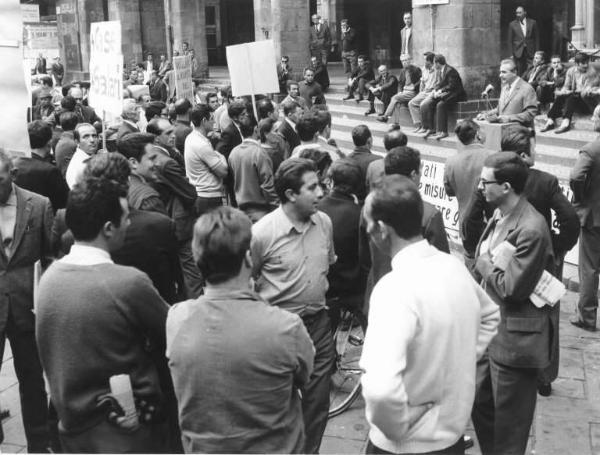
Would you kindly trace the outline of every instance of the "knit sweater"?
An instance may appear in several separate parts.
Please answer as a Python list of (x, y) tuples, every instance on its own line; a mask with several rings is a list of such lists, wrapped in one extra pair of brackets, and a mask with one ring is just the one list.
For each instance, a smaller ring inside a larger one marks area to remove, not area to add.
[(464, 432), (470, 416), (475, 392), (476, 361), (483, 353), (496, 332), (500, 317), (498, 307), (476, 283), (462, 263), (451, 255), (441, 253), (424, 240), (402, 249), (392, 260), (392, 271), (378, 282), (371, 297), (369, 316), (369, 329), (366, 336), (360, 363), (365, 372), (362, 379), (367, 419), (371, 427), (369, 437), (376, 447), (395, 453), (420, 453), (436, 451), (452, 446)]
[(162, 398), (156, 369), (148, 349), (164, 352), (166, 319), (168, 308), (146, 275), (133, 268), (108, 263), (84, 266), (55, 261), (44, 274), (40, 283), (36, 322), (36, 336), (41, 363), (48, 379), (52, 400), (57, 410), (62, 432), (79, 432), (93, 427), (105, 418), (106, 411), (96, 407), (96, 397), (110, 392), (109, 377), (119, 374), (130, 374), (134, 396), (158, 405)]

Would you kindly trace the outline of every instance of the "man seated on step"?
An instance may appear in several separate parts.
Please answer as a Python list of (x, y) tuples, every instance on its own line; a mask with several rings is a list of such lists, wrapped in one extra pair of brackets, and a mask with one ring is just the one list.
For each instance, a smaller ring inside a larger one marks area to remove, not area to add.
[(406, 105), (416, 96), (420, 87), (421, 69), (412, 64), (412, 60), (409, 54), (402, 54), (400, 58), (402, 63), (403, 69), (400, 74), (398, 80), (398, 93), (392, 97), (388, 106), (383, 115), (378, 117), (377, 121), (387, 122), (397, 106)]
[(566, 69), (562, 63), (560, 55), (553, 55), (551, 58), (551, 62), (546, 71), (543, 75), (536, 90), (538, 100), (542, 105), (553, 102), (555, 98), (555, 92), (561, 89), (565, 83)]
[(502, 85), (500, 96), (497, 107), (489, 111), (480, 113), (476, 119), (483, 120), (493, 123), (503, 123), (516, 122), (527, 127), (532, 127), (537, 111), (537, 100), (536, 93), (532, 86), (518, 76), (515, 62), (511, 59), (506, 59), (501, 62), (499, 75)]
[(556, 120), (560, 117), (563, 119), (560, 127), (555, 130), (555, 134), (560, 134), (569, 130), (571, 126), (572, 115), (578, 110), (584, 113), (589, 114), (596, 106), (600, 97), (600, 84), (599, 75), (589, 66), (589, 56), (583, 53), (578, 53), (575, 57), (575, 65), (567, 70), (565, 82), (563, 88), (555, 92), (555, 100), (548, 114), (548, 119), (546, 125), (540, 130), (544, 132), (554, 128)]
[(358, 65), (351, 75), (348, 82), (348, 95), (342, 99), (345, 101), (354, 98), (354, 94), (358, 89), (358, 95), (355, 100), (358, 103), (364, 99), (364, 97), (368, 95), (368, 91), (366, 87), (367, 82), (371, 81), (375, 78), (371, 64), (363, 54), (358, 57)]
[(383, 110), (386, 110), (392, 98), (398, 91), (398, 79), (388, 71), (387, 65), (379, 65), (378, 70), (379, 76), (375, 79), (367, 83), (367, 89), (369, 90), (368, 99), (370, 105), (369, 110), (365, 112), (365, 115), (369, 115), (375, 113), (375, 105), (374, 107), (375, 98), (378, 98), (383, 104)]

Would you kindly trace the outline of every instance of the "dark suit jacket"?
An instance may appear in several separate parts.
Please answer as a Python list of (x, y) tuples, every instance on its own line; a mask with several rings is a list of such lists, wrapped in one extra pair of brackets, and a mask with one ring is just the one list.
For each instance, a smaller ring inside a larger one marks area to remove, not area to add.
[(130, 224), (127, 229), (124, 245), (117, 251), (110, 253), (116, 264), (132, 266), (146, 273), (163, 299), (171, 304), (176, 302), (176, 284), (181, 282), (181, 272), (177, 254), (178, 248), (173, 221), (166, 216), (157, 213), (138, 210), (130, 210)]
[(148, 82), (149, 88), (150, 96), (152, 100), (163, 101), (161, 102), (166, 102), (168, 97), (168, 91), (167, 87), (165, 83), (162, 79), (158, 79), (154, 82)]
[(564, 67), (558, 71), (556, 77), (555, 77), (553, 68), (550, 65), (544, 73), (540, 82), (554, 82), (553, 89), (560, 89), (564, 85), (566, 76), (566, 70)]
[(284, 119), (280, 124), (277, 130), (277, 132), (281, 134), (288, 145), (288, 150), (292, 151), (295, 147), (301, 144), (300, 138), (294, 128)]
[(126, 135), (132, 133), (136, 133), (140, 132), (139, 128), (137, 128), (133, 126), (127, 122), (123, 121), (119, 127), (117, 133), (117, 141), (118, 141)]
[(417, 93), (420, 89), (421, 69), (414, 65), (409, 65), (401, 71), (398, 80), (398, 92), (402, 92), (405, 85), (413, 84)]
[(570, 174), (570, 185), (573, 192), (575, 209), (579, 217), (581, 226), (590, 227), (600, 227), (600, 139), (585, 145), (581, 150), (577, 160)]
[(81, 105), (76, 107), (74, 112), (77, 114), (80, 123), (88, 123), (93, 124), (96, 122), (101, 122), (102, 120), (96, 113), (94, 109), (88, 106)]
[(445, 93), (441, 98), (445, 101), (463, 101), (467, 99), (466, 93), (464, 89), (460, 75), (456, 69), (446, 64), (440, 82), (435, 87), (436, 90), (441, 90)]
[(243, 139), (239, 130), (235, 124), (231, 123), (227, 128), (221, 132), (221, 138), (216, 147), (217, 151), (224, 155), (227, 160), (229, 155), (234, 147), (235, 147), (241, 143)]
[(277, 72), (280, 90), (280, 93), (287, 93), (287, 81), (293, 79), (293, 71), (292, 67), (288, 64), (285, 70), (282, 67), (281, 63), (277, 65)]
[(321, 86), (323, 90), (327, 90), (330, 84), (329, 74), (325, 65), (321, 61), (317, 61), (317, 65), (310, 65), (310, 67), (314, 72), (314, 80)]
[(16, 162), (16, 166), (17, 172), (15, 182), (19, 187), (46, 197), (50, 200), (54, 212), (66, 206), (69, 188), (60, 170), (55, 166), (46, 161), (37, 155), (32, 153), (30, 158), (21, 157)]
[(361, 180), (363, 183), (362, 187), (356, 196), (362, 201), (366, 196), (366, 188), (365, 186), (367, 171), (370, 163), (377, 160), (382, 159), (381, 156), (375, 154), (371, 152), (369, 148), (365, 146), (357, 146), (352, 153), (348, 155), (348, 158), (356, 163), (360, 168), (362, 177)]
[[(401, 37), (400, 46), (401, 44), (400, 51), (402, 52), (404, 49), (404, 44), (407, 38), (407, 35), (408, 31), (406, 27), (403, 27), (400, 32)], [(412, 56), (413, 52), (412, 53), (413, 47), (413, 41), (414, 27), (411, 33), (409, 37), (408, 35), (408, 45), (407, 43), (408, 54)]]
[[(522, 76), (523, 80), (528, 83), (536, 90), (539, 85), (539, 83), (543, 80), (547, 73), (549, 64), (543, 64), (536, 67), (532, 65), (528, 68)], [(533, 79), (530, 81), (533, 75)]]
[(50, 263), (51, 251), (51, 244), (52, 212), (50, 202), (47, 198), (29, 191), (22, 189), (15, 185), (17, 204), (17, 213), (11, 257), (7, 258), (4, 249), (0, 247), (0, 331), (4, 335), (9, 311), (12, 315), (18, 330), (25, 332), (33, 332), (35, 327), (34, 316), (32, 312), (33, 304), (33, 291), (34, 263), (38, 260), (42, 260), (42, 265), (46, 266)]
[[(557, 335), (551, 329), (551, 319), (552, 308), (548, 306), (537, 308), (529, 299), (544, 270), (554, 273), (554, 261), (549, 230), (544, 219), (523, 196), (517, 205), (507, 217), (490, 248), (493, 249), (505, 240), (517, 248), (505, 271), (495, 268), (486, 276), (481, 277), (484, 286), (491, 298), (499, 305), (501, 313), (501, 321), (498, 327), (498, 333), (488, 347), (490, 358), (497, 362), (510, 367), (521, 368), (545, 368), (550, 363), (551, 353), (552, 337)], [(482, 240), (487, 239), (491, 234), (496, 223), (492, 218), (485, 229)], [(481, 255), (481, 240), (476, 250), (476, 258)]]
[(539, 48), (539, 33), (536, 21), (527, 17), (526, 22), (526, 34), (524, 37), (519, 21), (516, 19), (510, 22), (508, 32), (508, 42), (513, 54), (516, 58), (521, 58), (525, 51), (528, 57), (533, 57), (535, 53)]
[(320, 29), (317, 31), (314, 24), (310, 28), (310, 44), (309, 48), (312, 50), (323, 49), (328, 49), (331, 44), (331, 38), (330, 31), (328, 25), (324, 24), (320, 24)]
[(351, 75), (352, 78), (356, 78), (356, 80), (363, 79), (367, 82), (372, 80), (375, 78), (373, 69), (370, 62), (365, 62), (364, 68), (357, 66), (355, 70)]
[(388, 100), (394, 95), (398, 92), (398, 79), (393, 74), (388, 74), (385, 82), (382, 75), (378, 75), (378, 77), (368, 83), (372, 87), (380, 86), (381, 89), (382, 99), (384, 94), (386, 95)]

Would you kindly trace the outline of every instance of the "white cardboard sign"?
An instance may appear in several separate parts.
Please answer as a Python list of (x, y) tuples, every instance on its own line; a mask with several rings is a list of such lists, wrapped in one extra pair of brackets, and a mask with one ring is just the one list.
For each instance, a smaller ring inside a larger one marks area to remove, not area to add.
[(231, 82), (233, 96), (243, 96), (247, 95), (279, 92), (279, 86), (276, 69), (277, 64), (275, 54), (275, 48), (272, 40), (265, 40), (255, 42), (236, 45), (226, 47), (227, 61)]
[(175, 74), (175, 86), (177, 94), (177, 98), (187, 98), (192, 104), (195, 104), (194, 91), (194, 85), (192, 79), (192, 63), (190, 55), (173, 57), (173, 66)]

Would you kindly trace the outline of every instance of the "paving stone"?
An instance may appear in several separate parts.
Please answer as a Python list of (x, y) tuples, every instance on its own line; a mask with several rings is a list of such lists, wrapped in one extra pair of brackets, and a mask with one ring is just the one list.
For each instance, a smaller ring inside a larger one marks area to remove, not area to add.
[(583, 352), (584, 368), (587, 385), (587, 396), (597, 409), (600, 409), (600, 352), (590, 351), (587, 350)]
[(366, 446), (366, 441), (362, 440), (347, 439), (331, 436), (324, 436), (322, 442), (320, 449), (320, 454), (364, 454)]
[(559, 377), (552, 385), (553, 390), (552, 393), (553, 396), (575, 398), (583, 399), (586, 397), (584, 380), (565, 378)]
[(538, 414), (535, 421), (536, 430), (535, 453), (541, 455), (563, 455), (570, 454), (585, 455), (590, 454), (589, 433), (589, 425), (587, 419), (574, 419), (569, 417), (570, 413), (566, 412), (561, 415), (556, 415)]
[(578, 349), (568, 348), (560, 348), (560, 366), (559, 375), (560, 377), (583, 380), (585, 379), (584, 374), (584, 365), (582, 351)]

